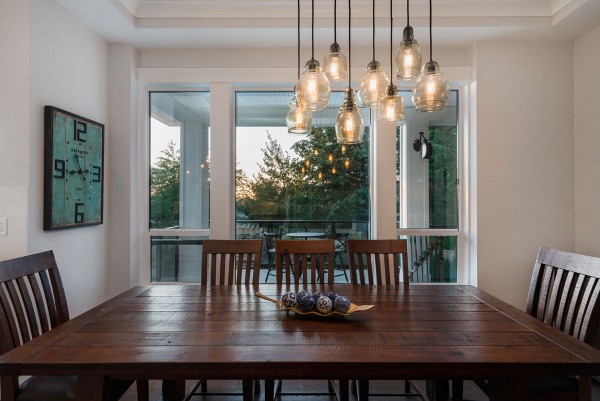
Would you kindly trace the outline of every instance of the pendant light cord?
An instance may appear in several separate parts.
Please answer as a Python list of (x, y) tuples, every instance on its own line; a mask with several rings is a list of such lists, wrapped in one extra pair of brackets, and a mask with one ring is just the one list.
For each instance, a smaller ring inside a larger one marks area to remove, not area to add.
[(432, 0), (429, 0), (429, 7), (430, 9), (429, 21), (430, 45), (430, 63), (432, 60)]
[(349, 74), (348, 73), (349, 81), (349, 90), (351, 87), (351, 38), (351, 0), (348, 0), (349, 12), (349, 23), (348, 27), (349, 39), (349, 66), (348, 70)]
[(407, 26), (410, 26), (410, 20), (409, 5), (409, 1), (411, 0), (407, 0), (407, 9), (406, 13), (407, 17)]
[[(390, 77), (394, 78), (393, 77), (393, 60), (392, 56), (393, 38), (393, 12), (392, 5), (393, 1), (391, 0), (390, 1)], [(393, 84), (393, 79), (389, 81)]]
[(312, 45), (311, 43), (312, 50), (311, 57), (313, 61), (314, 59), (314, 0), (312, 0), (312, 18), (311, 16), (312, 22), (311, 32), (312, 40)]
[(334, 0), (334, 43), (337, 43), (337, 4), (337, 0)]
[(297, 73), (298, 79), (297, 77), (298, 81), (300, 77), (300, 0), (298, 0), (297, 3)]
[(372, 45), (373, 61), (375, 61), (375, 0), (373, 0), (372, 9)]

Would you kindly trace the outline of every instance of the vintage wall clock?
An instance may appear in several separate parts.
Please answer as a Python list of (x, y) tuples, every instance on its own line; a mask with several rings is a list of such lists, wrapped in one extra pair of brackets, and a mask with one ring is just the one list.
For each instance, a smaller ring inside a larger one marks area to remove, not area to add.
[(43, 230), (52, 230), (98, 224), (102, 224), (103, 218), (104, 129), (104, 125), (52, 106), (45, 106), (44, 169), (44, 215)]

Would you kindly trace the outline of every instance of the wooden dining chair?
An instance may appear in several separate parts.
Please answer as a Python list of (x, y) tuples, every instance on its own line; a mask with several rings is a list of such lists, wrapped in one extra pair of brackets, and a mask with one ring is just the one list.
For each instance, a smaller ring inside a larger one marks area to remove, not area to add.
[[(65, 293), (59, 271), (52, 251), (39, 253), (0, 262), (0, 353), (4, 353), (16, 348), (68, 321), (69, 313)], [(0, 396), (2, 401), (33, 400), (64, 401), (76, 399), (77, 376), (31, 376), (19, 384), (19, 377), (2, 376), (0, 380)], [(109, 390), (111, 399), (119, 399), (133, 382), (133, 380), (117, 381)], [(138, 381), (138, 389), (137, 400), (148, 401), (148, 381)]]
[[(536, 318), (577, 339), (594, 347), (599, 345), (600, 305), (600, 258), (541, 247), (536, 258), (528, 293), (526, 312)], [(528, 399), (543, 401), (562, 400), (591, 401), (591, 384), (590, 377), (551, 377), (532, 380), (529, 387), (530, 395)], [(463, 381), (457, 380), (452, 383), (453, 400), (462, 400), (463, 392)], [(487, 380), (478, 380), (474, 382), (488, 395), (494, 391)]]
[(305, 286), (318, 283), (325, 284), (334, 282), (334, 240), (328, 239), (316, 239), (314, 240), (277, 240), (275, 244), (276, 272), (276, 282), (280, 285), (284, 284), (289, 288), (292, 283), (296, 285), (302, 284)]
[[(262, 240), (258, 239), (246, 239), (242, 240), (204, 240), (202, 244), (201, 269), (200, 285), (215, 285), (258, 284), (260, 280), (259, 276), (261, 263)], [(196, 395), (231, 395), (231, 393), (209, 393), (206, 380), (200, 379), (185, 399), (189, 400)], [(243, 391), (246, 395), (260, 391), (259, 381), (243, 380)]]
[[(347, 244), (351, 283), (357, 285), (399, 286), (401, 284), (406, 290), (409, 286), (409, 278), (407, 241), (403, 239), (359, 240), (348, 239)], [(352, 381), (351, 388), (358, 396), (359, 400), (378, 395), (369, 393), (369, 380), (364, 380)], [(421, 394), (411, 392), (411, 388), (416, 388), (410, 381), (406, 380), (403, 394), (394, 394), (394, 396), (418, 396), (423, 398)], [(402, 274), (402, 283), (399, 279)], [(384, 394), (390, 397), (391, 394)]]
[(348, 239), (347, 244), (350, 270), (351, 284), (391, 285), (400, 286), (400, 271), (402, 274), (402, 283), (404, 287), (408, 287), (409, 283), (409, 275), (407, 249), (407, 241), (403, 239), (359, 240)]
[(259, 280), (261, 256), (262, 245), (262, 241), (258, 239), (251, 239), (249, 240), (204, 240), (202, 244), (201, 271), (200, 284), (221, 285), (246, 284), (258, 284)]
[[(306, 288), (310, 284), (334, 284), (334, 272), (335, 244), (333, 239), (315, 239), (313, 240), (279, 240), (275, 241), (276, 281), (279, 286), (285, 285), (288, 291), (294, 284), (294, 288), (301, 288), (300, 284)], [(339, 401), (348, 401), (348, 381), (341, 381), (337, 383), (328, 379), (328, 393), (319, 393), (301, 394), (309, 396), (338, 394)], [(265, 385), (265, 401), (271, 401), (276, 397), (281, 395), (282, 380), (266, 380)]]

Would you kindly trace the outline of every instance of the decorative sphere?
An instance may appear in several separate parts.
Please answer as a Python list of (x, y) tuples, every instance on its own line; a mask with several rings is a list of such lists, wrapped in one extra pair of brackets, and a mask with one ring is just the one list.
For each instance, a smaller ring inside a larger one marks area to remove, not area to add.
[(299, 300), (306, 296), (311, 296), (313, 295), (309, 292), (305, 290), (301, 290), (296, 294), (296, 298), (297, 302), (301, 301)]
[(320, 292), (317, 292), (313, 294), (313, 299), (314, 297), (315, 301), (319, 301), (317, 300), (322, 296), (324, 295)]
[(282, 303), (285, 307), (295, 307), (297, 304), (297, 298), (295, 293), (293, 292), (287, 292), (282, 295), (281, 299)]
[(332, 311), (333, 307), (333, 304), (331, 300), (328, 296), (323, 295), (317, 300), (316, 304), (316, 308), (319, 313), (326, 314)]
[(336, 300), (335, 299), (340, 295), (338, 294), (333, 292), (329, 292), (327, 296), (331, 299), (332, 303)]
[(339, 296), (335, 299), (334, 304), (334, 309), (339, 312), (342, 313), (347, 313), (350, 308), (350, 303), (349, 299), (345, 296)]
[(315, 310), (316, 303), (315, 299), (311, 296), (305, 296), (299, 300), (298, 303), (298, 308), (303, 312), (309, 312)]

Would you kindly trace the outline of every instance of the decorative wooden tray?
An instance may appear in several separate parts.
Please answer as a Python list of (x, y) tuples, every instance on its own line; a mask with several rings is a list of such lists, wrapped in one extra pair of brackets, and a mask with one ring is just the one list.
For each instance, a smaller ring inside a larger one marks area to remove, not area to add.
[(352, 314), (356, 312), (369, 310), (375, 306), (373, 305), (358, 305), (351, 303), (349, 309), (346, 313), (342, 313), (337, 311), (332, 311), (328, 313), (323, 314), (316, 311), (303, 312), (299, 309), (295, 307), (288, 307), (284, 306), (282, 302), (264, 295), (259, 292), (256, 292), (256, 296), (271, 302), (275, 303), (279, 309), (288, 311), (292, 311), (298, 314), (303, 315), (315, 315), (324, 317), (329, 316), (338, 315), (343, 316), (347, 316)]

